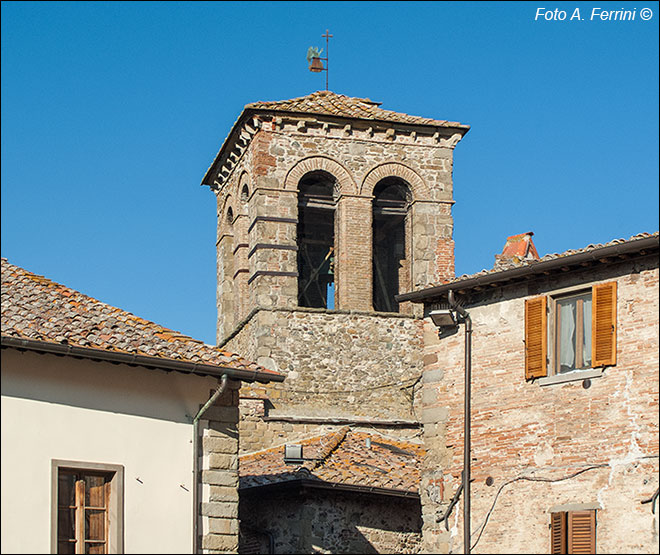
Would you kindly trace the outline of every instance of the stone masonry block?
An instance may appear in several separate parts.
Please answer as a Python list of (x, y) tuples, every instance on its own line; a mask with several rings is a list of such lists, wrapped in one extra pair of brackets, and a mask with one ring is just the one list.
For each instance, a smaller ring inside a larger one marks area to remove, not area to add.
[(202, 482), (206, 484), (222, 486), (227, 486), (236, 487), (238, 483), (238, 476), (236, 472), (215, 470), (204, 470), (202, 473)]
[(232, 470), (236, 471), (238, 468), (238, 459), (237, 455), (227, 454), (222, 454), (212, 453), (209, 457), (209, 468), (212, 469), (228, 470)]
[(212, 534), (233, 535), (238, 533), (239, 528), (237, 519), (230, 518), (209, 518), (209, 532)]
[(212, 502), (238, 502), (239, 497), (237, 488), (228, 486), (214, 486), (210, 486), (209, 500)]
[(204, 416), (205, 419), (221, 422), (235, 423), (238, 419), (238, 407), (230, 406), (225, 407), (217, 406), (211, 406), (206, 412)]
[(236, 552), (238, 548), (238, 535), (232, 535), (208, 534), (203, 538), (202, 547), (205, 549), (227, 552)]
[(201, 514), (208, 517), (229, 518), (238, 518), (238, 502), (209, 502), (207, 503), (202, 503)]
[(207, 437), (204, 437), (202, 441), (204, 451), (210, 453), (235, 454), (238, 452), (238, 440), (232, 437), (226, 437), (211, 436)]
[(423, 373), (423, 384), (433, 384), (441, 382), (444, 376), (444, 371), (441, 369), (436, 369), (432, 370), (428, 370)]
[(448, 409), (445, 407), (438, 407), (428, 408), (424, 407), (422, 411), (422, 415), (421, 420), (423, 424), (432, 423), (443, 422), (447, 419), (448, 413)]

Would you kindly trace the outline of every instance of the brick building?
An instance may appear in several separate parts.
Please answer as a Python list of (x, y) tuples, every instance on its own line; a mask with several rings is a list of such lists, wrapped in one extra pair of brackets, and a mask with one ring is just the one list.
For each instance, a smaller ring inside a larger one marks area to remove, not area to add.
[[(494, 269), (455, 279), (444, 284), (400, 296), (400, 300), (424, 303), (425, 313), (447, 309), (450, 290), (472, 320), (471, 544), (475, 553), (658, 553), (657, 497), (658, 493), (658, 232), (539, 258), (528, 233), (510, 238)], [(450, 503), (458, 489), (463, 466), (464, 380), (464, 337), (461, 328), (438, 328), (426, 317), (424, 336), (423, 418), (424, 442), (428, 455), (422, 468), (423, 552), (455, 552), (462, 544), (462, 502), (450, 512)]]
[[(451, 208), (453, 149), (469, 128), (459, 123), (413, 116), (381, 109), (378, 102), (321, 91), (293, 100), (247, 104), (201, 182), (212, 189), (217, 199), (218, 343), (286, 376), (285, 383), (241, 388), (240, 450), (245, 454), (336, 431), (345, 425), (403, 440), (420, 440), (418, 410), (422, 361), (422, 325), (420, 306), (395, 301), (396, 294), (428, 286), (454, 276)], [(366, 469), (361, 479), (368, 480), (371, 473)]]

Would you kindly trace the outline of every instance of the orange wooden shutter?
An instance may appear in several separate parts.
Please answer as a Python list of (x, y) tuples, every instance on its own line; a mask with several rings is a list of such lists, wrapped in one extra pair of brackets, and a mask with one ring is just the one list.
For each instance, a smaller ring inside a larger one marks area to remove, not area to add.
[(566, 536), (567, 532), (566, 527), (566, 512), (557, 512), (551, 514), (551, 554), (566, 554)]
[(610, 282), (592, 286), (592, 366), (596, 367), (616, 364), (616, 324), (617, 312), (616, 308), (617, 298), (617, 282)]
[(525, 305), (525, 378), (529, 379), (546, 376), (547, 371), (547, 299), (545, 296), (526, 300)]
[(596, 522), (596, 513), (595, 509), (586, 511), (576, 511), (568, 513), (568, 554), (596, 554), (595, 540)]

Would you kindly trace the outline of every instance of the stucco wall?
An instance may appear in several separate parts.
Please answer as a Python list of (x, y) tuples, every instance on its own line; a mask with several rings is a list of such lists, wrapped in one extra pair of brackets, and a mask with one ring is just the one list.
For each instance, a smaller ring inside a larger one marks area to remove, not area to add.
[[(598, 553), (656, 553), (658, 549), (658, 519), (642, 501), (651, 497), (658, 487), (658, 259), (605, 265), (600, 268), (496, 289), (464, 304), (473, 319), (472, 384), (472, 544), (476, 542), (489, 510), (495, 504), (474, 553), (549, 553), (549, 509), (555, 505), (598, 503), (596, 543)], [(617, 365), (605, 369), (602, 377), (592, 379), (588, 389), (580, 381), (544, 386), (524, 378), (524, 299), (552, 293), (558, 289), (614, 280), (618, 282), (617, 311)], [(425, 363), (423, 397), (424, 439), (429, 452), (423, 472), (422, 501), (424, 508), (424, 550), (435, 552), (462, 549), (462, 501), (452, 515), (448, 534), (435, 516), (445, 510), (459, 482), (463, 451), (463, 328), (455, 335), (439, 339), (437, 330), (428, 319), (425, 325)], [(553, 482), (538, 482), (519, 478), (564, 478), (583, 470), (578, 476)], [(488, 476), (493, 478), (492, 487), (484, 484)]]
[(51, 459), (123, 465), (125, 474), (124, 509), (124, 548), (126, 553), (190, 553), (192, 548), (192, 418), (218, 381), (214, 379), (62, 357), (19, 352), (13, 349), (2, 349), (2, 553), (49, 553), (51, 541)]

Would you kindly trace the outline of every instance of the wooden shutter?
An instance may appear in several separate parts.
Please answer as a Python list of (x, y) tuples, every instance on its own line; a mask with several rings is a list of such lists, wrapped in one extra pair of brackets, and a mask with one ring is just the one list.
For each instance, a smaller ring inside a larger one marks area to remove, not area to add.
[(530, 379), (539, 377), (543, 377), (547, 375), (547, 298), (544, 296), (537, 298), (526, 300), (525, 305), (525, 378)]
[(609, 282), (593, 286), (592, 291), (592, 366), (596, 367), (616, 364), (616, 354), (617, 282)]
[(564, 512), (551, 513), (551, 554), (565, 554), (567, 542), (566, 513)]
[(576, 511), (568, 513), (568, 554), (596, 554), (595, 538), (596, 522), (595, 518), (596, 514), (596, 510), (589, 510), (585, 511)]

